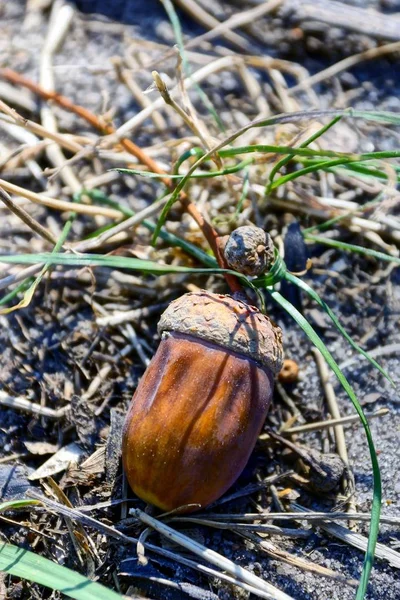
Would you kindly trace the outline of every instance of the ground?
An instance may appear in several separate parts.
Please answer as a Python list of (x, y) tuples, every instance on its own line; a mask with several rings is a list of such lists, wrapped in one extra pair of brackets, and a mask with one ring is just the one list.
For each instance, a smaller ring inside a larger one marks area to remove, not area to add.
[[(60, 503), (62, 489), (74, 507), (119, 499), (125, 494), (118, 452), (118, 430), (138, 382), (159, 341), (156, 325), (160, 313), (169, 301), (196, 286), (227, 293), (222, 277), (187, 274), (155, 276), (116, 270), (57, 268), (37, 288), (28, 307), (0, 316), (0, 391), (54, 410), (73, 408), (53, 418), (0, 404), (0, 489), (4, 499), (19, 497), (32, 487), (50, 492), (50, 483), (29, 482), (26, 477), (64, 446), (77, 442), (80, 463), (54, 474)], [(279, 59), (272, 67), (213, 71), (201, 84), (230, 134), (268, 109), (274, 114), (304, 109), (348, 108), (399, 112), (398, 52), (361, 63), (293, 97), (286, 91), (296, 83), (295, 74), (299, 65), (314, 74), (344, 58), (385, 43), (368, 34), (315, 22), (296, 21), (296, 12), (290, 13), (283, 7), (241, 31), (253, 55)], [(56, 91), (118, 127), (159, 96), (157, 91), (136, 95), (116, 76), (116, 56), (133, 76), (140, 91), (152, 85), (151, 71), (156, 69), (172, 82), (176, 79), (176, 54), (168, 52), (175, 43), (174, 33), (161, 2), (78, 2), (65, 40), (53, 59)], [(23, 513), (24, 526), (19, 526), (20, 513), (8, 513), (1, 526), (0, 541), (10, 541), (99, 580), (134, 597), (157, 598), (247, 598), (248, 593), (154, 554), (146, 567), (138, 565), (134, 547), (118, 544), (88, 527), (96, 552), (85, 554), (81, 564), (62, 517), (51, 512)], [(347, 330), (390, 374), (396, 386), (400, 384), (399, 334), (400, 270), (391, 264), (316, 244), (307, 245), (313, 266), (304, 279), (327, 301)], [(399, 244), (399, 201), (382, 183), (365, 181), (342, 173), (293, 180), (266, 203), (257, 190), (265, 174), (260, 163), (242, 213), (235, 224), (253, 222), (266, 228), (279, 246), (287, 222), (296, 217), (303, 229), (332, 216), (330, 201), (340, 199), (339, 210), (384, 194), (385, 225), (375, 237), (364, 222), (343, 222), (339, 239), (383, 251), (395, 251)], [(382, 515), (398, 517), (400, 508), (399, 447), (400, 412), (398, 391), (334, 331), (326, 315), (302, 294), (302, 311), (324, 340), (356, 392), (365, 412), (388, 408), (390, 413), (370, 421), (382, 475)], [(297, 600), (345, 600), (355, 597), (354, 587), (307, 572), (270, 557), (235, 533), (184, 523), (187, 534), (257, 574)], [(296, 360), (301, 370), (298, 383), (278, 387), (266, 425), (276, 431), (298, 409), (301, 423), (324, 420), (329, 412), (311, 344), (298, 326), (267, 297), (267, 312), (282, 327), (286, 357)], [(44, 39), (50, 27), (50, 2), (0, 2), (0, 63), (39, 83)], [(271, 475), (294, 470), (298, 476), (277, 482), (276, 490), (287, 510), (291, 499), (316, 511), (347, 507), (340, 487), (322, 495), (297, 478), (305, 473), (279, 444), (259, 442), (246, 469), (233, 488), (234, 493)], [(100, 189), (129, 210), (140, 211), (160, 195), (160, 183), (116, 174), (107, 170), (130, 164), (115, 145), (112, 156), (82, 157), (69, 163), (79, 182)], [(39, 170), (34, 177), (27, 155), (15, 162), (10, 154), (26, 143), (0, 121), (0, 178), (51, 197), (70, 201), (74, 190), (65, 168), (57, 169), (42, 149), (31, 156)], [(363, 553), (315, 528), (307, 539), (270, 536), (271, 542), (277, 547), (355, 580), (360, 577)], [(130, 136), (168, 171), (183, 151), (200, 142), (172, 110), (162, 108), (157, 118), (145, 120)], [(347, 118), (323, 137), (324, 148), (347, 152), (366, 152), (397, 149), (399, 137), (397, 129)], [(148, 230), (139, 226), (97, 250), (193, 267), (199, 264), (183, 252), (160, 241), (153, 249)], [(231, 218), (240, 196), (234, 174), (227, 183), (193, 184), (190, 191), (223, 236), (233, 228)], [(371, 511), (372, 473), (367, 442), (359, 422), (345, 426), (345, 442), (355, 480), (355, 508), (362, 513)], [(52, 248), (8, 209), (1, 207), (0, 254), (41, 252)], [(371, 600), (394, 600), (400, 596), (400, 578), (395, 566), (376, 559), (367, 596)], [(216, 506), (214, 512), (239, 513), (278, 509), (275, 496), (265, 487)], [(41, 100), (23, 87), (5, 88), (0, 77), (0, 97), (31, 121), (41, 122)], [(193, 48), (187, 54), (193, 70), (238, 50), (221, 37)], [(59, 130), (99, 145), (100, 134), (74, 114), (53, 104)], [(11, 576), (0, 577), (0, 589), (11, 598), (50, 598), (50, 591)], [(176, 206), (166, 223), (169, 231), (207, 250), (202, 234)], [(58, 237), (65, 223), (65, 213), (22, 202), (29, 214)], [(134, 536), (139, 532), (138, 523), (128, 526), (125, 503), (94, 512), (93, 516)], [(76, 243), (109, 222), (105, 216), (80, 215), (73, 223), (69, 238)], [(244, 143), (285, 143), (305, 130), (281, 127), (259, 130)], [(328, 452), (336, 450), (332, 433), (323, 430), (292, 437), (293, 442)], [(208, 1), (201, 4), (220, 19), (245, 8), (242, 4)], [(186, 42), (205, 31), (191, 14), (179, 11)], [(193, 101), (213, 140), (222, 135), (194, 90)], [(398, 525), (381, 525), (379, 540), (388, 547), (399, 549)], [(395, 2), (353, 2), (349, 4), (388, 15), (399, 10)], [(331, 379), (342, 416), (355, 413), (350, 401), (332, 375)], [(100, 320), (131, 309), (139, 309), (128, 325), (112, 326)], [(82, 467), (82, 461), (103, 448), (106, 454), (97, 464)], [(2, 263), (1, 278), (21, 269)], [(150, 540), (167, 549), (167, 543), (153, 534)], [(295, 403), (286, 406), (282, 397), (284, 390)], [(368, 534), (366, 523), (358, 523), (358, 532)], [(144, 503), (136, 499), (130, 506), (144, 508)], [(367, 222), (380, 222), (371, 211)]]

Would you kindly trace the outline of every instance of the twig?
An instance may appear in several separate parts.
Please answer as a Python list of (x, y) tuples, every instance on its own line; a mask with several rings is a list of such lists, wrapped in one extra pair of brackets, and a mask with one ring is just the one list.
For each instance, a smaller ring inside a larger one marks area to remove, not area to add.
[[(46, 90), (40, 85), (23, 76), (9, 68), (0, 69), (0, 76), (6, 79), (29, 89), (44, 99), (53, 101), (63, 108), (75, 114), (90, 124), (96, 129), (104, 134), (111, 134), (115, 131), (112, 125), (104, 122), (90, 111), (83, 107), (74, 103), (66, 97), (54, 91)], [(146, 164), (142, 159), (144, 155), (141, 149), (128, 139), (121, 139), (120, 141), (127, 151), (138, 159), (141, 163)], [(62, 146), (59, 135), (55, 137), (50, 131), (48, 136), (45, 136), (46, 129), (36, 126), (41, 129), (42, 133), (41, 137), (50, 137), (56, 141)], [(82, 146), (76, 146), (72, 151), (77, 152), (82, 151)], [(2, 104), (0, 100), (0, 110)]]
[[(201, 215), (196, 206), (192, 203), (184, 192), (181, 192), (179, 199), (187, 213), (193, 218), (207, 240), (220, 266), (224, 267), (225, 263), (218, 244), (218, 234), (209, 222)], [(163, 175), (163, 171), (155, 161), (150, 157), (140, 148), (122, 136), (119, 140), (126, 150), (136, 156), (141, 163), (145, 165), (152, 171)], [(44, 97), (50, 93), (53, 100), (77, 113), (77, 107), (63, 97), (56, 94), (52, 91), (47, 93), (41, 86), (29, 83), (30, 89), (35, 88), (35, 91)], [(117, 133), (111, 125), (103, 125), (96, 116), (84, 109), (84, 111), (79, 111), (80, 116), (84, 118), (97, 128), (108, 134), (115, 134)], [(241, 287), (235, 277), (226, 273), (225, 278), (232, 291), (240, 291)], [(70, 176), (69, 184), (74, 192), (79, 190), (81, 186), (76, 183)], [(166, 178), (161, 180), (168, 188), (173, 189), (173, 184), (166, 174)], [(57, 167), (65, 166), (65, 159), (57, 158)], [(20, 82), (27, 86), (27, 80), (20, 76)], [(4, 75), (4, 71), (0, 71), (0, 75)], [(80, 146), (77, 151), (83, 150)], [(6, 75), (10, 74), (7, 70)]]

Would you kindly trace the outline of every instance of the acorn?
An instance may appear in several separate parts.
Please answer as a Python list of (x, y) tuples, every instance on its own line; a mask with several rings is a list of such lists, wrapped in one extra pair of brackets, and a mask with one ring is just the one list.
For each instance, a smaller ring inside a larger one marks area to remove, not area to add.
[(248, 460), (264, 422), (272, 398), (274, 377), (282, 367), (282, 351), (281, 330), (255, 307), (230, 296), (201, 291), (186, 294), (171, 303), (162, 315), (158, 326), (161, 342), (134, 395), (125, 422), (123, 432), (122, 459), (128, 482), (137, 496), (165, 511), (183, 507), (182, 512), (190, 512), (206, 506), (221, 497), (240, 475)]

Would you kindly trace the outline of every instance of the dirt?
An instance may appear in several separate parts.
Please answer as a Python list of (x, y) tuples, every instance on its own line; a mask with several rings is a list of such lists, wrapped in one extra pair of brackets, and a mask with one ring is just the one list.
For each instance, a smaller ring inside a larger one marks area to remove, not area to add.
[[(226, 292), (223, 282), (215, 277), (143, 276), (99, 270), (57, 270), (39, 286), (29, 307), (0, 317), (0, 390), (55, 410), (71, 405), (74, 409), (61, 418), (49, 419), (0, 405), (0, 491), (4, 498), (21, 497), (29, 487), (42, 488), (26, 478), (59, 448), (76, 441), (85, 459), (103, 446), (107, 451), (106, 465), (84, 471), (76, 466), (54, 476), (75, 507), (121, 498), (122, 476), (118, 460), (118, 443), (110, 442), (110, 430), (118, 430), (144, 366), (134, 348), (126, 357), (118, 354), (129, 343), (118, 328), (97, 326), (96, 319), (104, 312), (158, 305), (186, 291), (189, 283)], [(366, 350), (382, 350), (377, 360), (391, 373), (396, 389), (349, 347), (330, 325), (325, 315), (302, 295), (302, 311), (327, 344), (339, 364), (356, 358), (344, 371), (366, 411), (389, 408), (390, 414), (370, 421), (382, 475), (383, 515), (400, 516), (400, 396), (400, 359), (397, 351), (385, 354), (385, 348), (399, 343), (400, 269), (388, 269), (385, 263), (317, 245), (308, 247), (314, 266), (305, 277), (336, 313), (347, 330)], [(67, 38), (54, 60), (58, 92), (98, 114), (110, 113), (117, 128), (140, 109), (126, 86), (117, 81), (110, 58), (124, 55), (132, 41), (155, 42), (164, 46), (149, 48), (148, 64), (134, 72), (142, 89), (151, 85), (151, 69), (156, 68), (175, 78), (175, 59), (164, 59), (165, 50), (176, 42), (160, 2), (82, 2), (75, 3), (87, 15), (77, 12)], [(24, 514), (33, 529), (49, 534), (51, 539), (35, 535), (29, 528), (2, 521), (0, 538), (33, 550), (57, 562), (99, 578), (106, 586), (115, 587), (114, 574), (124, 592), (150, 598), (192, 598), (229, 600), (249, 595), (151, 553), (149, 566), (138, 565), (135, 550), (91, 533), (101, 561), (80, 565), (62, 519), (45, 512)], [(306, 27), (295, 43), (295, 25), (284, 12), (260, 21), (249, 38), (256, 52), (298, 62), (314, 73), (348, 55), (379, 44), (375, 38), (333, 27)], [(355, 589), (301, 570), (271, 558), (232, 533), (188, 525), (188, 534), (267, 580), (297, 600), (348, 600), (355, 597)], [(321, 108), (351, 105), (360, 109), (400, 110), (398, 55), (359, 65), (316, 87)], [(28, 12), (24, 2), (0, 0), (0, 66), (8, 66), (38, 82), (39, 58), (49, 21), (49, 11), (33, 1)], [(267, 299), (268, 314), (283, 328), (286, 355), (300, 365), (301, 381), (286, 387), (306, 422), (322, 420), (327, 414), (323, 389), (309, 341), (289, 317)], [(361, 574), (362, 553), (316, 529), (307, 540), (270, 537), (276, 546), (357, 580)], [(258, 113), (238, 76), (227, 71), (221, 76), (212, 75), (203, 87), (231, 131)], [(371, 511), (372, 477), (367, 441), (360, 424), (345, 426), (346, 444), (356, 483), (355, 505), (360, 512)], [(330, 138), (341, 147), (352, 143), (360, 152), (398, 148), (398, 132), (351, 121)], [(268, 475), (298, 468), (278, 447), (266, 449), (261, 442), (232, 491), (238, 491)], [(113, 197), (137, 212), (154, 198), (156, 184), (126, 178), (114, 180), (104, 187)], [(2, 210), (0, 252), (33, 252), (42, 247), (27, 227)], [(376, 559), (367, 596), (369, 600), (395, 600), (400, 597), (400, 578), (397, 569)], [(162, 132), (149, 119), (134, 135), (135, 143), (147, 147), (188, 135), (187, 129), (165, 112), (166, 126)], [(295, 501), (314, 510), (341, 507), (341, 491), (320, 495), (287, 479), (277, 489), (292, 488)], [(182, 260), (164, 245), (151, 249), (149, 233), (141, 230), (123, 242), (138, 257)], [(215, 510), (227, 513), (254, 512), (257, 507), (276, 509), (267, 490), (218, 505)], [(149, 359), (158, 345), (157, 310), (150, 317), (133, 322), (144, 352)], [(7, 576), (8, 598), (50, 598), (50, 591)], [(54, 107), (61, 131), (95, 136), (88, 126), (71, 113)], [(284, 231), (285, 215), (261, 205), (256, 212), (264, 226), (278, 234)], [(327, 452), (336, 449), (332, 437), (325, 433), (300, 434), (296, 442)], [(138, 528), (126, 529), (123, 510), (118, 506), (95, 512), (96, 517), (136, 536)], [(14, 172), (1, 172), (0, 176), (27, 188), (43, 191), (23, 164)], [(43, 224), (60, 232), (64, 220), (60, 214), (37, 206), (30, 213)], [(266, 426), (278, 429), (288, 411), (277, 392)], [(379, 540), (393, 549), (400, 549), (399, 527), (381, 525)], [(88, 216), (75, 221), (71, 235), (76, 241), (95, 228)], [(178, 10), (186, 37), (198, 36), (204, 30), (185, 13)], [(355, 413), (348, 398), (332, 377), (341, 415)], [(395, 2), (350, 2), (355, 5), (391, 12), (400, 10)], [(112, 367), (92, 397), (84, 399), (91, 383), (107, 365)], [(208, 2), (219, 17), (237, 10), (237, 4)], [(49, 182), (46, 192), (71, 197), (58, 177)], [(343, 228), (343, 239), (356, 244), (366, 244), (364, 236)], [(263, 92), (278, 107), (266, 73), (259, 77)], [(183, 233), (194, 236), (189, 227), (180, 225), (181, 213), (176, 209), (170, 222)], [(39, 122), (39, 99), (29, 94), (35, 110), (21, 113)], [(11, 151), (20, 144), (1, 131), (0, 142)], [(219, 39), (214, 48), (222, 54), (229, 52), (229, 45)], [(371, 198), (374, 193), (359, 189), (358, 199)], [(90, 174), (89, 166), (79, 163), (80, 175)], [(310, 218), (299, 215), (301, 226), (309, 226)], [(50, 166), (43, 155), (38, 162), (44, 168)], [(304, 107), (310, 108), (308, 97), (300, 97)], [(368, 527), (359, 523), (359, 531), (367, 535)], [(221, 201), (227, 198), (226, 190), (219, 188)], [(313, 185), (304, 183), (304, 191), (309, 193)], [(200, 104), (204, 121), (211, 123)], [(145, 507), (138, 499), (131, 506)], [(399, 216), (398, 205), (390, 213)], [(152, 536), (161, 546), (162, 539)]]

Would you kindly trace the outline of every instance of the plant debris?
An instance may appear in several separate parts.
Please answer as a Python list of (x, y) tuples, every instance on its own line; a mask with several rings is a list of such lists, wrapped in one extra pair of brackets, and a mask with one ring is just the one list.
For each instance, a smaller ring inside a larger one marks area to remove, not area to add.
[[(400, 293), (399, 133), (400, 83), (398, 78), (399, 18), (395, 3), (281, 0), (234, 2), (211, 0), (127, 2), (0, 1), (0, 231), (0, 495), (1, 545), (11, 558), (21, 548), (132, 598), (227, 600), (253, 597), (300, 600), (352, 599), (359, 581), (371, 517), (372, 478), (367, 443), (351, 404), (304, 333), (264, 290), (279, 289), (316, 329), (347, 376), (366, 412), (378, 454), (383, 488), (382, 517), (375, 561), (366, 599), (395, 600), (400, 596), (399, 514), (400, 498), (398, 431), (400, 426), (399, 395), (384, 374), (400, 385), (399, 333)], [(213, 506), (192, 515), (160, 514), (130, 493), (120, 466), (121, 426), (130, 400), (159, 343), (157, 320), (167, 305), (182, 294), (203, 289), (216, 293), (243, 292), (242, 281), (232, 273), (219, 273), (225, 237), (238, 227), (255, 225), (268, 233), (293, 277), (279, 283), (285, 265), (277, 259), (264, 285), (245, 290), (251, 303), (262, 305), (283, 330), (286, 359), (296, 365), (296, 376), (281, 380), (257, 446), (237, 483)], [(62, 598), (62, 593), (15, 574), (0, 574), (0, 598)], [(381, 374), (342, 338), (320, 306), (302, 289), (293, 285), (294, 276), (312, 287), (333, 311), (349, 335), (381, 365)]]

